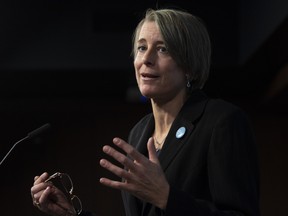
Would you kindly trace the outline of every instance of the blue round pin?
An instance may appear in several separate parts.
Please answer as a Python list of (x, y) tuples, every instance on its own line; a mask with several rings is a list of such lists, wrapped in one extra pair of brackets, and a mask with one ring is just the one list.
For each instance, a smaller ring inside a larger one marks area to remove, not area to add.
[(180, 139), (181, 138), (185, 135), (186, 131), (186, 128), (185, 127), (181, 127), (177, 130), (176, 134), (176, 138)]

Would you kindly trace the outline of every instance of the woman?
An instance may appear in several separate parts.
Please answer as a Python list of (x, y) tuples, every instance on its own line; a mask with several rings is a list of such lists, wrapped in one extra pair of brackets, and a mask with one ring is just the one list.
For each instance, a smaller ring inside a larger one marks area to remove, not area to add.
[[(248, 121), (242, 110), (231, 104), (219, 99), (210, 99), (202, 90), (209, 74), (211, 48), (209, 36), (205, 27), (200, 19), (184, 11), (169, 9), (163, 9), (155, 10), (149, 9), (144, 17), (135, 30), (133, 41), (133, 50), (135, 74), (141, 94), (151, 100), (152, 113), (142, 118), (131, 131), (127, 142), (119, 138), (114, 138), (113, 143), (127, 154), (123, 154), (107, 145), (102, 148), (104, 152), (121, 163), (123, 168), (115, 165), (106, 159), (100, 159), (100, 165), (120, 177), (123, 181), (116, 181), (105, 178), (99, 179), (102, 184), (122, 191), (125, 210), (127, 216), (188, 215), (243, 215), (258, 216), (258, 172), (256, 147)], [(71, 213), (65, 215), (76, 215), (73, 207), (55, 187), (46, 181), (49, 174), (45, 173), (35, 179), (34, 185), (31, 189), (32, 197), (40, 210), (52, 215), (62, 215), (66, 212)]]

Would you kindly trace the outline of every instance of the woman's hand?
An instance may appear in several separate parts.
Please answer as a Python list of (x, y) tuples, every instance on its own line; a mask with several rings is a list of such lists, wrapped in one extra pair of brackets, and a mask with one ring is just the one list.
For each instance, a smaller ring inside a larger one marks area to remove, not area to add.
[(49, 181), (47, 183), (46, 181), (49, 177), (48, 173), (44, 172), (41, 176), (36, 176), (34, 179), (34, 183), (32, 187), (31, 188), (31, 194), (33, 202), (34, 205), (39, 209), (47, 214), (54, 216), (72, 216), (77, 215), (75, 210), (71, 203), (67, 198), (63, 192), (53, 185), (53, 183)]
[(169, 192), (169, 185), (167, 181), (163, 172), (157, 156), (156, 151), (154, 144), (153, 138), (149, 139), (147, 144), (149, 159), (140, 153), (132, 146), (119, 138), (114, 138), (113, 143), (125, 152), (127, 155), (121, 153), (110, 146), (106, 145), (103, 147), (103, 151), (108, 155), (112, 157), (119, 162), (125, 167), (123, 168), (115, 165), (105, 159), (100, 159), (100, 165), (106, 169), (110, 171), (119, 177), (123, 179), (123, 181), (117, 181), (105, 178), (101, 178), (100, 182), (105, 185), (117, 189), (124, 190), (139, 198), (156, 206), (162, 209), (166, 208)]

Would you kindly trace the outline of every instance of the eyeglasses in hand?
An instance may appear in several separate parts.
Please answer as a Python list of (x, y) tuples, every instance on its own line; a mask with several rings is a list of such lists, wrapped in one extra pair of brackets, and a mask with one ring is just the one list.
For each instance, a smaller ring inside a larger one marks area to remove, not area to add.
[(69, 200), (71, 200), (71, 202), (75, 210), (78, 215), (82, 212), (82, 205), (81, 201), (78, 196), (74, 195), (73, 192), (73, 184), (72, 180), (68, 174), (66, 173), (64, 173), (56, 172), (48, 178), (45, 182), (51, 181), (49, 182), (51, 182), (66, 195)]

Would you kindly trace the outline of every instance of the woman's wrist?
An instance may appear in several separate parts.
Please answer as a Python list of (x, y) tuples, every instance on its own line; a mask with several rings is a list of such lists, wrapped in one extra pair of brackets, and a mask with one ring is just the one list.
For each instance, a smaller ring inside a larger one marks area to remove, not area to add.
[(169, 195), (170, 187), (171, 186), (167, 185), (167, 188), (166, 188), (164, 193), (163, 194), (162, 193), (163, 197), (162, 199), (159, 199), (159, 202), (157, 206), (158, 207), (163, 210), (165, 210), (167, 205)]

